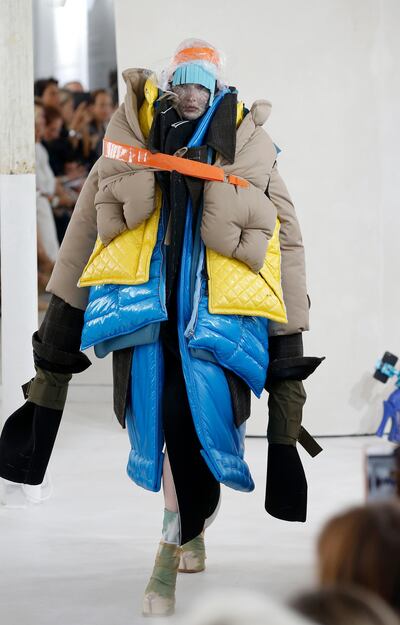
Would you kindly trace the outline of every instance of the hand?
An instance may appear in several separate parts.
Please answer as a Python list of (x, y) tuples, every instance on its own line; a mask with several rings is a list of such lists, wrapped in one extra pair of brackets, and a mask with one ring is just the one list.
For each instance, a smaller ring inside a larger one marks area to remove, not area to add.
[(75, 198), (74, 198), (61, 187), (59, 191), (57, 192), (58, 202), (57, 206), (61, 207), (72, 208), (75, 204)]
[(70, 127), (71, 130), (75, 130), (77, 132), (82, 132), (84, 126), (87, 122), (87, 102), (81, 102), (78, 106), (74, 112), (71, 122)]
[(65, 164), (65, 176), (68, 180), (72, 180), (77, 178), (86, 177), (87, 173), (86, 168), (82, 165), (74, 161), (75, 162), (70, 162)]

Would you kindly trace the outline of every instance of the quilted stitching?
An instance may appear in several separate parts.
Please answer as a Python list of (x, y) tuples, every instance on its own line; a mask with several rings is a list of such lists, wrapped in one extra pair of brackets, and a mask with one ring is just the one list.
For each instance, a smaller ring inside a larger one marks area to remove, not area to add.
[(118, 236), (105, 247), (98, 238), (95, 247), (78, 283), (79, 287), (84, 287), (108, 284), (120, 284), (133, 285), (146, 283), (149, 279), (149, 272), (152, 253), (156, 242), (161, 208), (161, 192), (157, 188), (156, 199), (156, 209), (152, 216), (133, 230), (127, 230)]
[(130, 334), (149, 324), (158, 322), (166, 319), (166, 315), (164, 299), (164, 289), (160, 288), (161, 270), (163, 259), (162, 250), (163, 227), (158, 232), (158, 240), (152, 255), (148, 281), (144, 284), (130, 285), (122, 285), (108, 284), (92, 286), (90, 290), (89, 301), (85, 313), (81, 342), (81, 350), (89, 347), (116, 337)]
[[(251, 476), (249, 468), (246, 462), (238, 456), (226, 452), (220, 453), (222, 452), (215, 448), (209, 448), (208, 453), (218, 467), (220, 474), (220, 481), (227, 486), (246, 492), (250, 492), (254, 490), (255, 486), (254, 482)], [(237, 488), (239, 484), (241, 488)]]
[(193, 336), (189, 342), (189, 347), (204, 349), (212, 353), (219, 364), (233, 371), (243, 379), (258, 397), (262, 394), (268, 363), (268, 323), (267, 319), (257, 316), (229, 315), (211, 314), (208, 309), (208, 299), (203, 287), (199, 306), (198, 319)]
[(281, 284), (279, 233), (280, 225), (278, 219), (274, 232), (269, 244), (263, 267), (259, 273), (255, 273), (243, 262), (223, 256), (213, 250), (207, 249), (207, 265), (209, 280), (209, 312), (215, 314), (228, 314), (252, 316), (261, 316), (282, 323), (287, 323), (287, 319)]

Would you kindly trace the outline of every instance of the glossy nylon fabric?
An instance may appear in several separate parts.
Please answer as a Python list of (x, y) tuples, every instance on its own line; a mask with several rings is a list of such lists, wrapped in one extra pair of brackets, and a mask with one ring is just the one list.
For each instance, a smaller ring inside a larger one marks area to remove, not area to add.
[(196, 431), (202, 446), (201, 454), (214, 477), (220, 482), (237, 490), (250, 491), (255, 487), (248, 467), (243, 459), (244, 449), (245, 423), (239, 429), (234, 426), (234, 416), (229, 387), (223, 370), (219, 364), (193, 357), (189, 348), (185, 330), (191, 318), (192, 308), (190, 299), (191, 271), (192, 241), (192, 211), (188, 210), (187, 215), (182, 256), (182, 262), (178, 293), (178, 334), (182, 363), (188, 398)]
[[(235, 428), (231, 396), (224, 372), (220, 365), (230, 368), (243, 378), (258, 395), (265, 380), (268, 363), (267, 348), (267, 322), (264, 318), (252, 317), (245, 320), (240, 316), (228, 315), (212, 315), (208, 313), (204, 281), (201, 299), (201, 272), (204, 253), (203, 248), (197, 268), (196, 298), (193, 293), (193, 272), (192, 209), (189, 201), (186, 220), (178, 292), (178, 335), (184, 375), (191, 412), (205, 462), (218, 481), (239, 490), (250, 491), (255, 487), (248, 467), (243, 459), (245, 427)], [(159, 339), (152, 343), (136, 345), (132, 365), (130, 401), (127, 408), (126, 421), (132, 449), (129, 457), (127, 471), (132, 480), (147, 489), (157, 492), (161, 484), (164, 439), (162, 429), (163, 355)], [(151, 284), (131, 286), (108, 285), (108, 289), (101, 291), (102, 287), (93, 287), (85, 319), (88, 329), (85, 335), (85, 346), (108, 342), (110, 346), (118, 338), (151, 325), (150, 314), (154, 314), (158, 321), (166, 318), (163, 306), (165, 290), (162, 257), (163, 220), (161, 218), (158, 242), (151, 262), (151, 275), (156, 279)], [(188, 147), (201, 145), (211, 117), (224, 94), (219, 94), (201, 121), (202, 132), (197, 129)], [(208, 351), (217, 362), (196, 357), (190, 348), (185, 332), (195, 318), (195, 331), (191, 337), (191, 347), (198, 346), (204, 351)], [(120, 316), (117, 304), (130, 300), (136, 304), (132, 307), (126, 306)], [(150, 306), (141, 310), (140, 299), (146, 293)]]
[(192, 354), (198, 357), (214, 361), (231, 370), (244, 380), (258, 398), (263, 392), (269, 360), (268, 351), (268, 320), (262, 317), (213, 314), (209, 312), (208, 305), (207, 283), (205, 277), (201, 274), (200, 281), (200, 297), (196, 321), (193, 328), (186, 329), (186, 335), (189, 340), (188, 345)]
[(85, 312), (81, 343), (81, 350), (94, 346), (97, 356), (103, 357), (113, 350), (121, 349), (129, 345), (136, 345), (152, 341), (159, 336), (157, 330), (159, 322), (166, 320), (167, 316), (165, 301), (165, 281), (163, 271), (163, 245), (164, 229), (163, 219), (160, 220), (156, 244), (152, 255), (148, 282), (138, 285), (122, 285), (110, 284), (94, 286), (90, 288), (88, 305)]
[[(192, 276), (193, 250), (192, 245), (192, 213), (190, 200), (186, 220), (178, 292), (178, 336), (183, 370), (190, 407), (197, 435), (203, 448), (201, 452), (209, 469), (217, 480), (240, 490), (252, 490), (254, 486), (247, 464), (243, 461), (244, 449), (244, 426), (236, 430), (234, 423), (233, 412), (229, 388), (223, 370), (219, 365), (195, 358), (191, 354), (184, 334), (192, 314), (193, 299)], [(132, 412), (136, 417), (138, 405), (135, 400), (138, 393), (138, 388), (144, 382), (140, 380), (141, 371), (147, 370), (141, 366), (141, 357), (144, 352), (151, 363), (153, 359), (152, 346), (140, 346), (135, 349), (132, 368)], [(130, 457), (128, 472), (131, 476), (142, 470), (142, 459), (138, 459), (136, 449), (134, 458)], [(188, 147), (200, 145), (204, 135), (196, 131), (194, 140), (189, 143)], [(159, 476), (162, 465), (161, 445), (159, 460), (155, 462), (154, 477)], [(152, 439), (159, 442), (157, 426), (152, 419)], [(158, 410), (159, 423), (161, 421), (160, 400), (156, 400), (154, 413)], [(221, 97), (214, 102), (213, 110), (218, 104)], [(203, 131), (207, 130), (203, 119)], [(151, 385), (156, 384), (152, 378)]]

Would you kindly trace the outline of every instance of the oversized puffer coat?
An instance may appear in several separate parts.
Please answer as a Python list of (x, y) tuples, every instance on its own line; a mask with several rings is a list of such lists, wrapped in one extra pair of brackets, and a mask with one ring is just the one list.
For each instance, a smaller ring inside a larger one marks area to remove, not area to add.
[[(154, 173), (149, 171), (101, 156), (89, 174), (78, 200), (47, 289), (75, 308), (85, 310), (90, 289), (78, 288), (77, 284), (93, 250), (98, 233), (107, 242), (127, 228), (133, 228), (154, 211)], [(269, 336), (299, 333), (309, 328), (304, 252), (300, 228), (292, 202), (277, 167), (275, 145), (262, 127), (268, 117), (271, 107), (265, 100), (254, 104), (237, 130), (235, 151), (231, 162), (217, 153), (216, 164), (222, 166), (227, 174), (232, 173), (239, 162), (245, 178), (258, 183), (260, 190), (264, 187), (271, 215), (276, 214), (280, 222), (280, 235), (282, 283), (288, 323), (270, 323)], [(260, 220), (265, 224), (265, 217), (247, 206), (244, 215), (230, 219), (240, 205), (232, 203), (236, 196), (233, 185), (218, 183), (206, 183), (204, 214), (202, 233), (205, 244), (226, 256), (234, 255), (236, 247), (241, 260), (255, 263), (252, 268), (261, 266), (275, 223), (269, 216), (267, 228), (257, 226)], [(127, 88), (125, 101), (113, 116), (106, 133), (112, 135), (113, 141), (143, 147), (148, 146), (139, 121), (139, 112), (145, 99), (145, 85), (151, 71), (131, 69), (123, 73)], [(259, 167), (254, 170), (254, 159), (248, 161), (248, 142), (251, 137), (253, 150), (258, 142)], [(135, 204), (136, 193), (144, 199), (144, 204)], [(257, 248), (257, 239), (262, 241), (261, 247)], [(113, 187), (117, 195), (108, 193)], [(252, 224), (256, 231), (252, 240)], [(211, 199), (207, 204), (207, 193)]]
[[(196, 313), (198, 322), (193, 332), (193, 292), (191, 280), (194, 252), (191, 246), (191, 224), (188, 210), (179, 289), (179, 314), (178, 329), (183, 368), (192, 414), (207, 465), (219, 481), (242, 490), (252, 490), (253, 483), (243, 456), (244, 427), (235, 428), (228, 385), (221, 365), (236, 371), (258, 395), (262, 388), (268, 361), (266, 348), (268, 332), (267, 320), (258, 318), (221, 318), (218, 326), (208, 312), (206, 286), (198, 270), (196, 285)], [(248, 163), (259, 163), (258, 170), (247, 166), (246, 177), (251, 183), (250, 192), (245, 198), (233, 186), (226, 183), (206, 183), (201, 237), (204, 244), (219, 253), (243, 261), (255, 271), (261, 267), (269, 241), (274, 230), (276, 211), (275, 203), (263, 193), (273, 177), (277, 175), (275, 164), (276, 150), (261, 126), (265, 118), (255, 106), (239, 128), (235, 161), (230, 165), (219, 158), (227, 173), (242, 174)], [(160, 485), (163, 439), (159, 410), (162, 387), (162, 358), (160, 344), (156, 341), (135, 347), (130, 404), (127, 408), (127, 422), (133, 444), (128, 469), (132, 478), (146, 488), (157, 490)], [(98, 163), (87, 186), (94, 182), (98, 233), (105, 244), (127, 228), (133, 229), (154, 212), (154, 180), (152, 172), (140, 168), (132, 174), (132, 167), (103, 158)], [(136, 73), (130, 75), (126, 105), (115, 117), (107, 134), (125, 144), (127, 133), (131, 136), (131, 144), (145, 145), (138, 120), (133, 114), (132, 99), (138, 104), (144, 76)], [(69, 256), (69, 275), (71, 257), (67, 247), (62, 251), (48, 290), (77, 306), (76, 292), (59, 279)], [(87, 318), (87, 329), (97, 317), (97, 327), (104, 326), (104, 314), (99, 315), (98, 301), (107, 308), (112, 302), (111, 288), (107, 294), (91, 298)], [(289, 332), (307, 329), (307, 313), (300, 319), (294, 319), (288, 310)], [(159, 260), (164, 227), (161, 219), (158, 241), (153, 253), (152, 268)], [(297, 266), (298, 280), (292, 285), (298, 290), (304, 282), (304, 265)], [(296, 298), (296, 310), (307, 310), (305, 288), (301, 298)], [(151, 385), (146, 384), (137, 372), (152, 372)], [(301, 239), (297, 238), (292, 250), (302, 258)], [(160, 293), (161, 277), (158, 284), (148, 285), (152, 296)], [(253, 158), (262, 145), (266, 152), (263, 158)], [(162, 319), (162, 296), (158, 307), (151, 310), (160, 314), (158, 321)], [(114, 338), (122, 335), (118, 324), (113, 326)], [(200, 269), (202, 249), (200, 244), (196, 260)], [(285, 238), (285, 214), (282, 210), (283, 242)], [(99, 335), (91, 344), (103, 342), (104, 336)], [(232, 220), (228, 213), (221, 208), (232, 207)], [(143, 327), (143, 316), (137, 315), (137, 323)], [(293, 265), (293, 256), (289, 256), (288, 266)], [(212, 355), (204, 359), (204, 351)]]

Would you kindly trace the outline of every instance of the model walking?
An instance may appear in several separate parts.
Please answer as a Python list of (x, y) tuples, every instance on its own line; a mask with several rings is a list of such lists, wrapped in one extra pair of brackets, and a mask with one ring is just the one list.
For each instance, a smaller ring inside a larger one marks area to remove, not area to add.
[(265, 386), (269, 392), (268, 459), (266, 510), (281, 519), (305, 521), (307, 485), (296, 447), (298, 439), (314, 454), (320, 449), (300, 425), (305, 397), (302, 381), (321, 363), (319, 358), (303, 358), (301, 333), (308, 328), (308, 303), (301, 235), (294, 208), (277, 168), (277, 148), (262, 127), (271, 111), (268, 101), (257, 101), (250, 110), (238, 101), (237, 90), (223, 83), (221, 54), (204, 40), (186, 40), (179, 46), (169, 66), (160, 77), (140, 68), (124, 71), (128, 94), (107, 128), (103, 153), (93, 168), (82, 191), (47, 289), (54, 295), (43, 323), (32, 339), (37, 374), (26, 389), (27, 403), (7, 420), (0, 441), (0, 475), (14, 481), (38, 484), (43, 478), (57, 432), (71, 377), (91, 364), (81, 350), (93, 346), (100, 357), (113, 351), (115, 412), (122, 426), (127, 428), (131, 443), (127, 474), (139, 485), (157, 492), (163, 483), (165, 506), (162, 538), (143, 604), (144, 615), (173, 613), (177, 571), (198, 572), (205, 568), (204, 530), (218, 511), (221, 483), (242, 491), (253, 491), (254, 484), (244, 457), (245, 420), (250, 416), (250, 391), (260, 396)]

